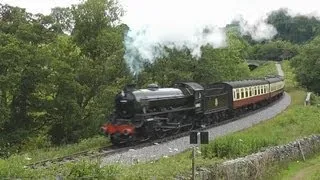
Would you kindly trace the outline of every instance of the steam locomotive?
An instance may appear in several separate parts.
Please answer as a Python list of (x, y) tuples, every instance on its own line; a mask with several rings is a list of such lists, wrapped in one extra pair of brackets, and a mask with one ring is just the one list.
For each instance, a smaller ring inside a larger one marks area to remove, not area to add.
[(178, 133), (182, 131), (187, 131), (223, 121), (230, 118), (237, 116), (250, 110), (253, 110), (265, 105), (279, 98), (283, 95), (285, 82), (282, 76), (269, 76), (264, 78), (239, 81), (232, 81), (215, 83), (204, 85), (194, 82), (179, 82), (168, 88), (160, 88), (155, 84), (151, 84), (145, 89), (136, 89), (134, 85), (127, 85), (115, 98), (115, 109), (108, 122), (101, 127), (101, 131), (107, 136), (110, 136), (111, 142), (115, 145), (126, 144), (136, 142), (142, 142), (150, 139), (161, 138)]

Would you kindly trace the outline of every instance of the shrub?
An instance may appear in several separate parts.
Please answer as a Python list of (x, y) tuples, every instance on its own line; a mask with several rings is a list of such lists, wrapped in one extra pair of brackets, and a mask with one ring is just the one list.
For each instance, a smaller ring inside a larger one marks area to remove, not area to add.
[(112, 165), (108, 166), (104, 168), (100, 168), (100, 164), (96, 162), (93, 162), (95, 163), (83, 161), (75, 164), (70, 164), (72, 165), (68, 168), (70, 169), (67, 175), (66, 176), (67, 179), (77, 179), (81, 178), (90, 179), (116, 179), (116, 178), (120, 173), (120, 169), (118, 166)]
[(230, 136), (231, 135), (223, 137), (218, 138), (214, 141), (207, 145), (202, 147), (203, 157), (206, 158), (216, 158), (214, 157), (223, 158), (232, 158), (241, 156), (255, 152), (256, 152), (262, 149), (261, 148), (276, 144), (275, 143), (271, 138), (264, 136), (254, 136), (256, 135), (242, 136), (236, 135)]

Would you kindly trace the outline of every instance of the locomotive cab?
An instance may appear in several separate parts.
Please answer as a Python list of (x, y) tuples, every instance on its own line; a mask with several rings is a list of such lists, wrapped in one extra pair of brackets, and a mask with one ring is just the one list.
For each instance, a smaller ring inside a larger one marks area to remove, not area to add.
[(175, 87), (182, 89), (188, 94), (193, 97), (192, 98), (193, 106), (195, 107), (195, 111), (196, 113), (200, 113), (203, 112), (203, 102), (204, 90), (203, 86), (197, 83), (193, 82), (181, 82), (179, 83), (174, 84), (174, 88)]
[(124, 93), (123, 91), (117, 95), (115, 99), (115, 108), (116, 112), (115, 112), (118, 117), (127, 118), (132, 118), (134, 115), (134, 108), (133, 110), (134, 105), (134, 101), (135, 99), (132, 93), (130, 92)]

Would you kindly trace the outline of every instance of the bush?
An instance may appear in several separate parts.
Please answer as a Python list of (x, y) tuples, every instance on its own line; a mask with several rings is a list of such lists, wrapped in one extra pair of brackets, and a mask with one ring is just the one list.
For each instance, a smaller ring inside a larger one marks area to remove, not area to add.
[(320, 106), (320, 96), (315, 95), (317, 94), (312, 93), (310, 98), (312, 98), (310, 100), (311, 104), (316, 106)]
[(40, 132), (40, 133), (33, 136), (29, 137), (24, 141), (21, 149), (24, 151), (30, 151), (39, 149), (43, 149), (51, 147), (51, 141), (49, 136), (45, 133)]
[(221, 158), (232, 158), (241, 156), (249, 154), (261, 150), (261, 148), (277, 144), (271, 139), (271, 138), (263, 136), (248, 135), (248, 136), (233, 135), (233, 136), (230, 135), (228, 136), (218, 138), (214, 141), (205, 146), (202, 147), (203, 157), (205, 158), (209, 158), (211, 159), (216, 157)]
[(105, 167), (106, 168), (100, 168), (100, 167), (99, 163), (92, 163), (83, 161), (75, 164), (73, 164), (71, 166), (68, 175), (65, 177), (68, 179), (77, 179), (81, 178), (90, 179), (116, 179), (117, 175), (118, 177), (120, 173), (120, 169), (119, 167), (114, 165)]

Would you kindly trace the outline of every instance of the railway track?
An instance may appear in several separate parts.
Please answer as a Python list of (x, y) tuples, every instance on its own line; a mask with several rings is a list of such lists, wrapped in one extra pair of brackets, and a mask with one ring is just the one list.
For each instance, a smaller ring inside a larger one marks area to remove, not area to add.
[[(63, 164), (69, 162), (73, 162), (78, 161), (84, 159), (98, 159), (102, 157), (110, 156), (114, 154), (123, 152), (128, 151), (131, 149), (138, 149), (156, 144), (160, 144), (182, 137), (190, 135), (190, 131), (186, 131), (172, 136), (165, 137), (161, 139), (152, 140), (132, 146), (120, 147), (112, 146), (107, 146), (99, 148), (95, 150), (91, 150), (83, 151), (65, 156), (60, 157), (56, 158), (43, 160), (26, 165), (27, 168), (45, 168), (51, 166), (49, 165), (58, 164)], [(259, 112), (273, 105), (282, 99), (285, 96), (283, 96), (271, 103), (266, 106), (264, 106), (255, 110), (252, 110), (233, 118), (225, 120), (221, 122), (203, 127), (195, 130), (199, 130), (203, 131), (208, 129), (226, 124)]]

